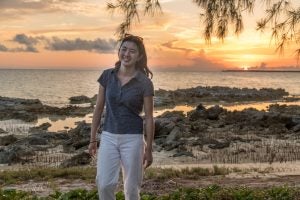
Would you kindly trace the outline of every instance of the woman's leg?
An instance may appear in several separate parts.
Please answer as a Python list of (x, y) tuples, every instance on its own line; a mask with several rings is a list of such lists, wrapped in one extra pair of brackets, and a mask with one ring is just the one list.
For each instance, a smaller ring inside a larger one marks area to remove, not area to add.
[(123, 136), (123, 138), (120, 147), (121, 160), (123, 175), (124, 188), (125, 198), (127, 200), (137, 200), (141, 199), (139, 194), (142, 181), (143, 171), (143, 165), (142, 165), (144, 150), (144, 144), (143, 135), (137, 135), (135, 134), (131, 135), (127, 134)]
[(117, 186), (119, 177), (120, 167), (120, 155), (118, 147), (118, 142), (116, 134), (113, 134), (103, 131), (101, 135), (101, 140), (98, 154), (97, 167), (97, 175), (96, 179), (99, 197), (99, 199), (104, 200), (115, 200), (115, 190)]

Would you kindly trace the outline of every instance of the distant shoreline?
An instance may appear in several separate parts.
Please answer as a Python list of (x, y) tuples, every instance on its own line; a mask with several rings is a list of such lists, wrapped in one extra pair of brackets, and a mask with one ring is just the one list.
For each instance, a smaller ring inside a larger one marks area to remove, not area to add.
[(222, 72), (295, 72), (300, 73), (300, 70), (222, 70)]

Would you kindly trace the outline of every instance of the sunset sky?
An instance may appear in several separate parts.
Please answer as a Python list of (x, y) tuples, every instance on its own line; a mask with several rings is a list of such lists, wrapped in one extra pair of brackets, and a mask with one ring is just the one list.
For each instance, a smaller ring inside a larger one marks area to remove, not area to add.
[[(87, 69), (109, 67), (113, 65), (117, 58), (117, 45), (115, 31), (123, 17), (117, 13), (113, 15), (105, 9), (108, 1), (98, 0), (0, 0), (0, 68), (74, 68)], [(261, 33), (255, 30), (257, 20), (263, 16), (263, 5), (257, 5), (253, 15), (244, 15), (244, 21), (245, 30), (239, 36), (229, 35), (223, 43), (213, 37), (211, 45), (206, 45), (202, 35), (203, 27), (199, 19), (200, 9), (196, 7), (192, 0), (161, 0), (163, 14), (155, 17), (148, 17), (140, 16), (142, 22), (133, 24), (131, 34), (141, 35), (144, 39), (148, 55), (148, 65), (155, 70), (197, 70), (206, 71), (237, 68), (245, 69), (256, 66), (262, 68), (297, 66), (294, 50), (298, 47), (292, 44), (286, 49), (284, 55), (275, 54), (275, 46), (270, 43), (270, 32)]]

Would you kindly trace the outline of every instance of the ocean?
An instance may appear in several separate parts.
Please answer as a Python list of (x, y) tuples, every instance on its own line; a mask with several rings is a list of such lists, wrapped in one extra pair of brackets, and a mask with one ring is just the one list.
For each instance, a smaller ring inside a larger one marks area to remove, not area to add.
[[(31, 99), (40, 99), (45, 104), (59, 107), (68, 105), (70, 97), (74, 96), (83, 95), (90, 97), (94, 96), (98, 90), (98, 85), (97, 80), (103, 70), (64, 70), (18, 69), (0, 69), (0, 96), (20, 98)], [(227, 72), (154, 72), (153, 83), (156, 90), (160, 89), (171, 90), (187, 88), (199, 86), (222, 86), (242, 88), (282, 88), (289, 92), (291, 95), (300, 96), (300, 73), (286, 72)]]

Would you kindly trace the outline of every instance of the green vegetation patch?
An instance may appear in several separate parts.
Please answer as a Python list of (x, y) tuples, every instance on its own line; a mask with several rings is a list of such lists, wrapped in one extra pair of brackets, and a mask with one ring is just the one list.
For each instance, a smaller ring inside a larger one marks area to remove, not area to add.
[[(205, 188), (180, 188), (173, 192), (166, 194), (159, 195), (155, 195), (150, 193), (145, 193), (141, 194), (141, 200), (267, 200), (295, 200), (300, 198), (300, 188), (296, 187), (289, 187), (281, 186), (283, 187), (261, 188), (256, 189), (244, 187), (224, 188), (217, 185), (212, 185)], [(26, 192), (14, 190), (0, 190), (0, 200), (16, 200), (20, 199), (29, 200), (92, 200), (98, 200), (98, 195), (96, 190), (89, 191), (84, 189), (78, 189), (63, 193), (58, 191), (46, 197), (38, 197)], [(116, 200), (125, 200), (124, 194), (121, 191), (116, 194)]]
[[(8, 170), (6, 171), (0, 172), (0, 180), (4, 180), (0, 184), (4, 185), (24, 182), (29, 180), (40, 181), (51, 181), (52, 179), (61, 178), (70, 180), (79, 179), (84, 180), (90, 182), (95, 180), (96, 173), (96, 169), (93, 167), (74, 167), (72, 168), (31, 168), (19, 170), (12, 171)], [(145, 171), (145, 179), (153, 179), (164, 180), (172, 178), (176, 178), (197, 179), (202, 176), (226, 175), (230, 173), (230, 170), (224, 167), (215, 166), (211, 169), (207, 168), (199, 168), (201, 167), (191, 168), (176, 169), (168, 168), (150, 168)]]
[(164, 180), (172, 178), (180, 178), (191, 179), (195, 179), (195, 180), (203, 176), (208, 176), (225, 175), (229, 174), (231, 172), (228, 168), (215, 166), (211, 169), (207, 168), (199, 168), (201, 167), (190, 168), (176, 169), (170, 168), (151, 168), (147, 169), (145, 175), (145, 179), (153, 179)]
[(83, 168), (76, 167), (72, 168), (31, 168), (13, 171), (8, 170), (6, 171), (0, 172), (0, 180), (3, 180), (5, 184), (12, 184), (30, 180), (41, 181), (48, 181), (52, 179), (58, 178), (71, 179), (93, 180), (95, 179), (96, 169), (91, 167), (89, 168)]

